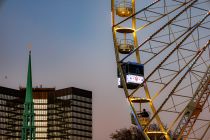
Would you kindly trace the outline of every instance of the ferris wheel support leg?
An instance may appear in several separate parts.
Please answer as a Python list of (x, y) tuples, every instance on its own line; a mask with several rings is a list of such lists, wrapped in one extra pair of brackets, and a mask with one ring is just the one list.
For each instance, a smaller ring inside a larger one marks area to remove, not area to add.
[(210, 66), (209, 66), (200, 83), (191, 100), (186, 107), (185, 107), (183, 116), (182, 117), (175, 130), (174, 135), (178, 140), (184, 137), (184, 139), (188, 137), (198, 117), (202, 111), (202, 109), (207, 100), (209, 96), (209, 89), (208, 87), (210, 79)]

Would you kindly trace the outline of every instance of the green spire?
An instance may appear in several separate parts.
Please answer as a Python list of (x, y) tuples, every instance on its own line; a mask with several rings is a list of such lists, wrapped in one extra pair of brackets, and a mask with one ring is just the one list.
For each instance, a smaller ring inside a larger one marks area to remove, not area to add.
[(32, 76), (31, 61), (31, 52), (30, 50), (29, 55), (28, 70), (27, 80), (26, 91), (25, 104), (27, 102), (28, 103), (33, 102), (32, 91)]
[(31, 50), (29, 53), (28, 71), (27, 81), (26, 90), (25, 101), (24, 105), (23, 118), (23, 123), (21, 136), (21, 140), (35, 140), (35, 132), (34, 117), (35, 115), (34, 110), (34, 106), (32, 92), (32, 78), (31, 61)]

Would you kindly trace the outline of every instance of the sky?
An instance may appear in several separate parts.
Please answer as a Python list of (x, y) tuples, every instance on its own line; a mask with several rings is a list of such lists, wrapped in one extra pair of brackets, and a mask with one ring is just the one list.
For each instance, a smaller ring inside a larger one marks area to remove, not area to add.
[[(28, 57), (28, 46), (32, 45), (32, 65), (33, 87), (41, 85), (44, 87), (55, 87), (59, 89), (70, 87), (75, 87), (92, 91), (93, 93), (93, 140), (110, 140), (110, 134), (118, 129), (130, 126), (130, 108), (125, 97), (123, 90), (117, 87), (117, 77), (115, 57), (113, 43), (111, 27), (111, 0), (84, 0), (80, 1), (76, 0), (16, 0), (7, 0), (0, 4), (0, 86), (17, 89), (21, 86), (25, 86), (26, 84)], [(143, 3), (146, 5), (147, 0)]]
[(16, 1), (12, 0), (8, 0), (3, 2), (0, 8), (0, 86), (17, 89), (21, 86), (25, 86), (26, 82), (28, 58), (28, 46), (32, 44), (32, 60), (33, 86), (38, 86), (41, 84), (45, 87), (55, 87), (58, 89), (69, 87), (76, 87), (92, 91), (93, 93), (93, 140), (109, 140), (110, 134), (117, 129), (130, 126), (129, 109), (122, 89), (117, 88), (116, 68), (114, 51), (111, 28), (111, 24), (110, 9), (111, 5), (109, 0), (74, 1), (72, 0), (20, 0)]

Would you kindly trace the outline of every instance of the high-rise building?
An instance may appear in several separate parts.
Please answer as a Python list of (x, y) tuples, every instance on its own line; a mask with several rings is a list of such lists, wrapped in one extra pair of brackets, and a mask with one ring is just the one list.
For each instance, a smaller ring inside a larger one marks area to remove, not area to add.
[(18, 90), (2, 87), (0, 87), (0, 139), (3, 140), (19, 140), (21, 137), (22, 119), (23, 113), (23, 109), (24, 97), (22, 93)]
[[(91, 140), (92, 138), (92, 93), (93, 92), (73, 87), (57, 90), (54, 88), (44, 88), (41, 87), (37, 88), (33, 88), (33, 93), (34, 111), (35, 115), (34, 119), (35, 123), (35, 135), (36, 139), (45, 140), (45, 139), (64, 140)], [(0, 87), (0, 139), (15, 140), (19, 140), (21, 137), (21, 131), (23, 120), (23, 108), (25, 97), (25, 88), (20, 88), (20, 90), (10, 89), (11, 88)]]

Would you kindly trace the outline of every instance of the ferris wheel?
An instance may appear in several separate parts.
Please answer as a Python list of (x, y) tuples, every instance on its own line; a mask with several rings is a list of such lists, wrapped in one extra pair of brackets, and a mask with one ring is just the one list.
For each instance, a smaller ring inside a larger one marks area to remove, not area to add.
[(206, 140), (210, 139), (210, 73), (210, 10), (210, 1), (208, 0), (127, 0), (111, 0), (112, 27), (113, 37), (117, 68), (118, 87), (123, 90), (131, 108), (131, 120), (132, 124), (137, 126), (142, 133), (145, 139), (181, 140), (188, 139)]

